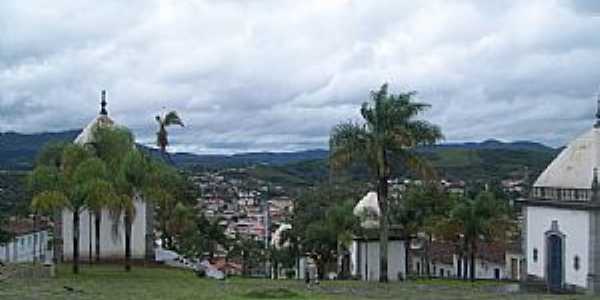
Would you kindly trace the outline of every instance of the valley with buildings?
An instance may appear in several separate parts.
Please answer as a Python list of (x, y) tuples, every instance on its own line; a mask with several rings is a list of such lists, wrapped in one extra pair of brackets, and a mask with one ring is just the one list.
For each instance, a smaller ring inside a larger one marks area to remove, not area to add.
[(9, 299), (500, 299), (597, 299), (600, 295), (600, 77), (600, 3), (592, 0), (506, 1), (405, 1), (401, 0), (217, 1), (200, 0), (98, 1), (77, 2), (24, 0), (0, 2), (0, 300)]

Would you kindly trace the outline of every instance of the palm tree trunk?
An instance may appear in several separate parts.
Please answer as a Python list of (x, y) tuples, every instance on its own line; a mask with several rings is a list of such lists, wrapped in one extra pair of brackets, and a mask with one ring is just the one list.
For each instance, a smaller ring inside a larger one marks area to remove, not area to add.
[(129, 212), (126, 212), (125, 215), (125, 269), (128, 273), (131, 269), (131, 232), (132, 230), (131, 217)]
[(475, 281), (476, 277), (475, 275), (476, 267), (476, 258), (475, 260), (476, 254), (476, 243), (474, 239), (471, 243), (471, 260), (470, 277), (471, 281)]
[(380, 268), (379, 281), (383, 283), (388, 282), (388, 251), (389, 229), (389, 224), (387, 216), (387, 178), (380, 178), (378, 185), (378, 200), (380, 208)]
[(74, 208), (73, 213), (73, 267), (73, 273), (75, 274), (79, 273), (79, 244), (80, 224), (79, 210)]
[(92, 232), (92, 214), (90, 210), (88, 210), (88, 262), (91, 266), (93, 260), (92, 242), (93, 237)]
[(410, 261), (409, 259), (410, 253), (411, 237), (408, 235), (406, 235), (405, 254), (405, 270), (404, 279), (408, 279), (409, 273), (410, 275)]
[(468, 278), (468, 252), (468, 247), (469, 243), (467, 239), (465, 238), (463, 238), (463, 244), (464, 242), (463, 249), (463, 279), (466, 281)]
[(424, 262), (425, 260), (424, 266), (425, 274), (427, 278), (431, 278), (431, 267), (430, 252), (430, 248), (431, 246), (429, 237), (428, 237), (424, 244), (425, 251), (424, 252)]
[[(62, 223), (62, 213), (54, 210), (52, 219), (54, 225), (52, 229), (53, 229), (53, 238), (52, 242), (53, 250), (53, 254), (52, 261), (55, 266), (58, 262), (59, 253), (61, 250), (60, 246), (62, 243), (62, 226), (64, 226)], [(60, 229), (57, 225), (59, 221), (59, 219), (61, 224)]]
[(278, 280), (279, 278), (279, 262), (276, 260), (274, 260), (273, 263), (273, 279)]
[(37, 261), (37, 244), (39, 236), (37, 233), (37, 217), (34, 213), (33, 218), (33, 232), (34, 236), (33, 241), (33, 260), (32, 258), (34, 265)]
[(96, 262), (100, 262), (100, 240), (101, 220), (102, 216), (101, 211), (97, 211), (95, 215), (95, 241), (96, 239), (95, 248), (95, 258)]

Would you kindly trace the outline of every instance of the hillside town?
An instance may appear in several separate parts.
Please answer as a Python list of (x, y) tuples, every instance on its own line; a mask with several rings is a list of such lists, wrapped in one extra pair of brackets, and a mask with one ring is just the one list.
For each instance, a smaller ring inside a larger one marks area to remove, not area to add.
[(600, 295), (600, 45), (600, 3), (584, 0), (514, 1), (359, 1), (355, 0), (261, 1), (94, 1), (90, 3), (24, 0), (0, 2), (0, 82), (0, 299), (310, 299), (320, 300), (407, 299), (597, 299)]

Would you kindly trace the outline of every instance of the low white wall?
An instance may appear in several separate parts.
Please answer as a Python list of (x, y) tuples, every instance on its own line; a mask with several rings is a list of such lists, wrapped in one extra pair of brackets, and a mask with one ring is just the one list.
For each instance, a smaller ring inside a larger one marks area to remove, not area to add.
[(22, 235), (16, 237), (8, 243), (0, 245), (0, 261), (7, 263), (11, 263), (30, 262), (34, 261), (34, 258), (39, 261), (43, 261), (52, 253), (48, 251), (48, 231), (41, 231)]
[[(380, 246), (379, 241), (353, 241), (351, 248), (350, 246), (352, 264), (351, 269), (353, 276), (360, 276), (361, 280), (375, 281), (379, 281), (379, 266), (380, 262), (379, 255)], [(405, 255), (405, 245), (404, 241), (389, 241), (388, 248), (388, 281), (398, 281), (398, 274), (405, 278), (405, 266), (406, 262)], [(359, 262), (362, 266), (357, 266)]]

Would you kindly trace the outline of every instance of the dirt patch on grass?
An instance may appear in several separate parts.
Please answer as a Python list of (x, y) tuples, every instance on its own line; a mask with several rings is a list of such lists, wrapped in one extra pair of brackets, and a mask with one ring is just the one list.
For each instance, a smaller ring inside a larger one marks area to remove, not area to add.
[(290, 290), (285, 288), (272, 288), (268, 289), (253, 290), (243, 295), (244, 297), (254, 299), (289, 299), (296, 298), (300, 295)]

